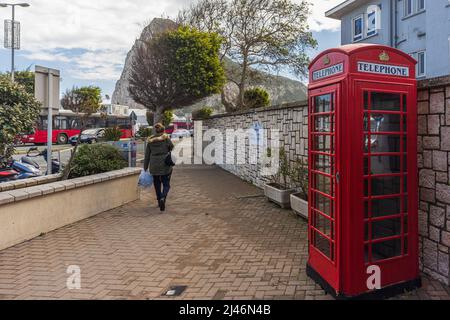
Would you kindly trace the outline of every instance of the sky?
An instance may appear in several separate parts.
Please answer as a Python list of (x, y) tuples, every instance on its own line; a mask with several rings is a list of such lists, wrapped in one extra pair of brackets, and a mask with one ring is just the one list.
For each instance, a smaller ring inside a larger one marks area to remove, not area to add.
[[(101, 87), (103, 95), (112, 95), (116, 81), (120, 78), (126, 56), (145, 25), (156, 17), (176, 17), (178, 12), (196, 0), (123, 0), (119, 1), (105, 0), (28, 0), (30, 7), (26, 8), (18, 7), (16, 11), (16, 20), (21, 21), (21, 50), (16, 52), (16, 70), (34, 69), (35, 64), (61, 70), (61, 91), (77, 86), (94, 85)], [(312, 12), (309, 22), (310, 28), (320, 47), (310, 53), (311, 57), (328, 48), (339, 46), (340, 42), (339, 22), (325, 17), (323, 13), (342, 2), (342, 0), (309, 0), (312, 5)], [(2, 45), (0, 49), (0, 72), (10, 71), (11, 66), (11, 51), (4, 49)], [(2, 44), (4, 31), (3, 20), (11, 18), (11, 8), (0, 8), (0, 39)], [(16, 3), (24, 1), (8, 0), (5, 2)]]

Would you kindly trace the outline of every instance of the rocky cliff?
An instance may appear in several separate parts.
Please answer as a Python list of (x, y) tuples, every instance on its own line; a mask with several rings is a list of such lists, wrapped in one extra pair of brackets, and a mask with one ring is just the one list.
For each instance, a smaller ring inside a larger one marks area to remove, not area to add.
[[(306, 100), (307, 94), (306, 86), (302, 83), (285, 77), (271, 75), (260, 71), (257, 79), (251, 82), (250, 85), (265, 88), (270, 94), (272, 105), (280, 105), (286, 103)], [(130, 106), (132, 108), (145, 108), (137, 103), (129, 96), (128, 90), (130, 69), (135, 53), (136, 44), (140, 41), (148, 39), (159, 33), (163, 32), (176, 26), (172, 20), (156, 18), (143, 31), (140, 37), (136, 42), (128, 54), (126, 58), (123, 71), (121, 77), (117, 82), (112, 98), (112, 103), (117, 104)], [(186, 108), (186, 111), (191, 111), (197, 107), (208, 106), (214, 107), (219, 112), (223, 112), (225, 109), (222, 103), (221, 95), (214, 95), (207, 98), (191, 107)], [(225, 100), (232, 103), (237, 96), (238, 88), (233, 83), (228, 83), (224, 89)], [(227, 61), (226, 65), (230, 63), (233, 64), (235, 63)]]

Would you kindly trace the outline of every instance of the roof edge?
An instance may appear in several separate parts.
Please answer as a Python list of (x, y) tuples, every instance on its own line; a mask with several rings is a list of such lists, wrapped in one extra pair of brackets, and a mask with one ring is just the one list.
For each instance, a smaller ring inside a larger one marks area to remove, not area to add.
[(340, 20), (342, 17), (343, 16), (342, 11), (343, 10), (349, 5), (354, 3), (357, 0), (347, 0), (343, 2), (329, 10), (325, 12), (325, 16), (329, 18)]
[(398, 49), (391, 47), (383, 45), (373, 44), (353, 44), (349, 45), (346, 45), (339, 47), (329, 49), (322, 52), (313, 59), (308, 67), (310, 68), (322, 57), (327, 54), (334, 52), (339, 52), (345, 55), (349, 56), (364, 50), (373, 49), (386, 50), (393, 51), (403, 56), (407, 59), (416, 64), (417, 62), (416, 60), (406, 53)]

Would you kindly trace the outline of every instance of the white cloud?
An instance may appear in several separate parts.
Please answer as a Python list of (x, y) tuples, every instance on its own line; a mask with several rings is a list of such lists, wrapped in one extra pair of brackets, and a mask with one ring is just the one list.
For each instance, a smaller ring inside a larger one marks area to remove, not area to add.
[[(73, 77), (80, 79), (99, 80), (114, 80), (118, 78), (127, 52), (142, 29), (144, 23), (155, 17), (167, 16), (174, 17), (180, 8), (190, 5), (194, 0), (126, 0), (120, 1), (104, 0), (28, 0), (32, 7), (26, 8), (17, 8), (16, 18), (22, 23), (22, 45), (24, 56), (30, 60), (55, 61), (71, 64), (70, 73)], [(343, 0), (309, 0), (313, 4), (310, 24), (312, 31), (332, 30), (338, 28), (338, 22), (324, 17), (324, 12)], [(0, 7), (0, 20), (10, 18), (10, 11)], [(83, 52), (74, 55), (73, 52)]]
[(325, 17), (325, 12), (331, 9), (344, 1), (345, 0), (308, 0), (312, 4), (311, 8), (312, 14), (309, 20), (309, 23), (311, 30), (316, 31), (331, 30), (335, 30), (339, 29), (340, 25), (340, 21), (332, 19)]

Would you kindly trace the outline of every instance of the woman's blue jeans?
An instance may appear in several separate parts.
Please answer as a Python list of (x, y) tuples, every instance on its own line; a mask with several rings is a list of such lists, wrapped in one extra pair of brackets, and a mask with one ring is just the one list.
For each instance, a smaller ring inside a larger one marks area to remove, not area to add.
[(171, 180), (171, 175), (164, 175), (162, 176), (153, 176), (155, 191), (156, 189), (157, 200), (166, 199), (169, 193), (171, 186), (170, 184)]

